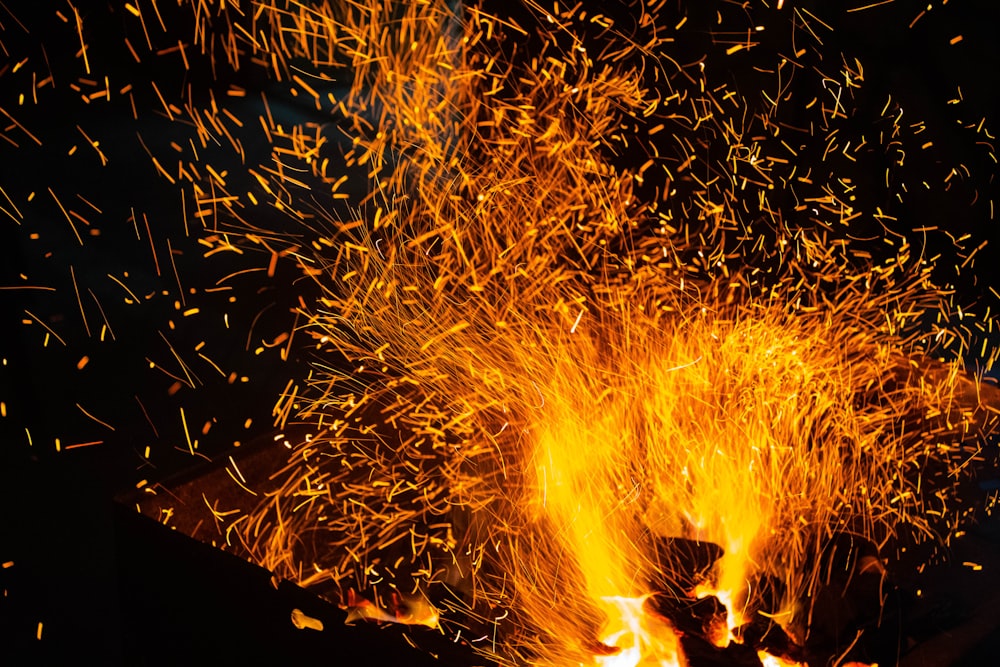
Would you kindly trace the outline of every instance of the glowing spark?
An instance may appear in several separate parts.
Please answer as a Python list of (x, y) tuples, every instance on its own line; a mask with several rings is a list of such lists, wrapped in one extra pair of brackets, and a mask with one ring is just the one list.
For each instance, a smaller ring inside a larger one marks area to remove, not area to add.
[(309, 616), (297, 608), (292, 610), (291, 615), (291, 620), (294, 626), (298, 629), (309, 629), (317, 631), (323, 631), (324, 625), (321, 620)]

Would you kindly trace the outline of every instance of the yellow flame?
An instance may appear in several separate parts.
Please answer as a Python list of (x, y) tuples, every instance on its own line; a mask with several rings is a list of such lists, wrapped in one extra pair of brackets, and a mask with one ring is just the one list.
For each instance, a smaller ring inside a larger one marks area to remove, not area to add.
[(719, 590), (710, 585), (703, 583), (696, 587), (694, 591), (694, 596), (699, 599), (714, 596), (726, 609), (725, 625), (714, 628), (709, 628), (707, 632), (707, 639), (717, 647), (724, 647), (733, 642), (742, 643), (740, 637), (736, 634), (735, 630), (745, 624), (746, 620), (741, 608), (734, 601), (734, 593), (732, 589)]
[(687, 663), (683, 655), (677, 635), (666, 620), (647, 611), (645, 607), (645, 597), (630, 598), (620, 597), (610, 597), (602, 600), (609, 615), (612, 619), (602, 639), (603, 644), (620, 649), (616, 654), (598, 657), (596, 661), (602, 667), (686, 667)]
[(763, 667), (807, 667), (804, 663), (772, 655), (760, 649), (757, 653)]

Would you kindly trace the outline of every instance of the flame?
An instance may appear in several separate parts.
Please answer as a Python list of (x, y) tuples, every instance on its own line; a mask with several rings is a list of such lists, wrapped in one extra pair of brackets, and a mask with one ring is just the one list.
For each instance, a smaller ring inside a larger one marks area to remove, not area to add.
[(807, 667), (804, 663), (772, 655), (760, 649), (757, 653), (763, 667)]
[(708, 629), (707, 634), (707, 639), (716, 646), (721, 648), (727, 646), (730, 642), (743, 643), (735, 630), (745, 624), (746, 620), (740, 607), (734, 603), (735, 590), (730, 589), (720, 590), (706, 583), (702, 583), (695, 588), (693, 594), (696, 598), (701, 599), (714, 596), (726, 608), (726, 616), (724, 625)]
[[(642, 553), (637, 551), (633, 540), (637, 514), (635, 489), (623, 486), (621, 475), (629, 452), (612, 433), (619, 428), (612, 412), (602, 417), (586, 419), (564, 402), (566, 397), (575, 396), (564, 387), (547, 396), (550, 419), (542, 425), (533, 456), (536, 478), (534, 502), (537, 520), (561, 527), (556, 535), (567, 556), (573, 560), (578, 577), (565, 576), (563, 583), (570, 587), (578, 584), (580, 593), (607, 619), (599, 635), (601, 654), (607, 646), (610, 654), (597, 656), (594, 662), (605, 667), (636, 667), (640, 665), (678, 667), (686, 665), (677, 636), (669, 622), (646, 608), (647, 596), (630, 593), (643, 579)], [(579, 446), (581, 430), (562, 428), (574, 423), (586, 424), (597, 437), (588, 437), (586, 455), (581, 456)], [(567, 627), (566, 632), (585, 633), (584, 627)]]
[(646, 610), (646, 598), (609, 597), (602, 600), (609, 615), (613, 619), (601, 640), (604, 645), (619, 648), (618, 653), (597, 657), (596, 662), (603, 667), (686, 667), (687, 663), (681, 650), (679, 639), (667, 620)]
[(385, 608), (359, 595), (353, 589), (348, 591), (347, 601), (344, 607), (347, 612), (345, 623), (349, 625), (359, 621), (388, 622), (409, 625), (421, 625), (435, 629), (440, 629), (440, 613), (425, 597), (412, 595), (408, 596), (393, 592), (389, 597), (390, 606)]
[[(772, 655), (762, 650), (757, 653), (763, 667), (807, 667), (806, 663), (793, 660)], [(866, 663), (855, 661), (842, 662), (840, 667), (878, 667), (878, 663)]]

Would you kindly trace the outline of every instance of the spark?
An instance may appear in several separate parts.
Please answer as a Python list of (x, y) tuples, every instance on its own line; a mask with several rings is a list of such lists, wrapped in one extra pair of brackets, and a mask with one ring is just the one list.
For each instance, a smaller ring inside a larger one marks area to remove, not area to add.
[(189, 452), (194, 456), (194, 445), (192, 442), (188, 428), (185, 414), (183, 408), (180, 408), (180, 413), (183, 430), (185, 437)]
[(856, 7), (847, 9), (846, 12), (854, 12), (865, 11), (877, 7), (885, 5), (890, 4), (896, 0), (879, 0), (879, 1)]
[(75, 225), (74, 225), (71, 217), (59, 199), (50, 187), (47, 189), (52, 198), (56, 203), (60, 210), (63, 214), (70, 226), (76, 239), (81, 247), (83, 244), (82, 239)]
[(49, 334), (61, 343), (65, 348), (66, 342), (58, 334), (47, 325), (37, 316), (26, 309), (23, 311), (30, 319), (43, 327), (46, 331)]
[(87, 54), (87, 47), (83, 32), (83, 20), (75, 6), (68, 2), (73, 13), (75, 21), (76, 28), (80, 43), (82, 56), (84, 63), (85, 71), (88, 75), (91, 74), (89, 60)]

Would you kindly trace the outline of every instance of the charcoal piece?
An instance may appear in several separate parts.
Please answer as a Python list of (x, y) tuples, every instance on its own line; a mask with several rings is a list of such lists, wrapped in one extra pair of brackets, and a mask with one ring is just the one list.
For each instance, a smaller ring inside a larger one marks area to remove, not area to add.
[(698, 635), (681, 635), (680, 641), (689, 664), (693, 667), (763, 667), (755, 648), (743, 644), (731, 643), (723, 648), (718, 647)]
[(705, 581), (714, 564), (725, 553), (721, 547), (711, 542), (698, 541), (678, 537), (657, 539), (655, 543), (655, 553), (658, 560), (658, 574), (650, 583), (655, 590), (680, 596), (685, 596), (698, 585)]

